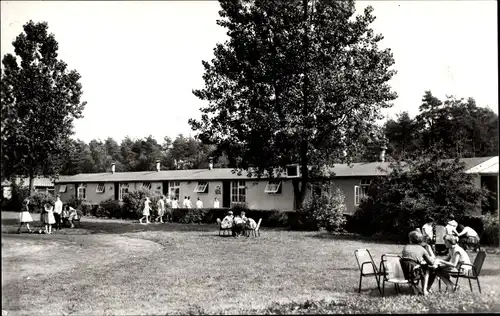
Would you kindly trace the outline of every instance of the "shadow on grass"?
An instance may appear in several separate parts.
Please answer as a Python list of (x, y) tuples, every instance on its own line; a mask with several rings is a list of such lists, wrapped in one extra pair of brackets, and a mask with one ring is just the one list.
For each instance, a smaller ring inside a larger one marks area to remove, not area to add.
[(364, 242), (372, 244), (400, 244), (397, 242), (393, 241), (375, 240), (371, 237), (368, 237), (355, 234), (334, 234), (325, 232), (321, 232), (311, 236), (309, 237), (318, 239), (341, 240), (346, 240), (353, 241)]
[[(118, 234), (139, 232), (146, 231), (156, 231), (195, 232), (210, 232), (217, 235), (218, 229), (217, 224), (201, 224), (161, 223), (153, 223), (144, 225), (137, 222), (116, 220), (102, 220), (90, 218), (84, 218), (78, 226), (75, 229), (65, 228), (57, 232), (61, 234), (97, 234)], [(19, 227), (19, 223), (17, 219), (7, 218), (2, 218), (2, 233), (7, 234), (16, 234)], [(33, 229), (37, 229), (41, 226), (39, 221), (35, 221), (29, 224)], [(27, 230), (23, 227), (23, 232)]]

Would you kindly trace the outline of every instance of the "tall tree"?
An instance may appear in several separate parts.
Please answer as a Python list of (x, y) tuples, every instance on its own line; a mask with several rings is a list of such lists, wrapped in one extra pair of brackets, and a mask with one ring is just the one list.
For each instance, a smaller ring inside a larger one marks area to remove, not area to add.
[(354, 153), (354, 145), (372, 122), (381, 117), (380, 108), (390, 107), (389, 102), (397, 96), (387, 84), (396, 71), (390, 69), (394, 62), (390, 49), (380, 49), (377, 44), (384, 38), (369, 27), (375, 19), (369, 6), (362, 15), (354, 16), (355, 10), (354, 1), (317, 1), (281, 0), (273, 1), (221, 0), (221, 19), (217, 24), (228, 29), (229, 40), (223, 44), (218, 44), (214, 50), (215, 57), (211, 62), (203, 61), (205, 87), (194, 91), (194, 95), (208, 103), (203, 107), (201, 120), (189, 120), (193, 130), (198, 131), (200, 139), (206, 143), (215, 145), (231, 157), (238, 157), (235, 163), (237, 170), (249, 170), (251, 174), (261, 175), (276, 168), (283, 170), (288, 164), (299, 163), (301, 172), (301, 181), (293, 181), (297, 207), (301, 207), (305, 197), (307, 184), (318, 171), (319, 167), (345, 150), (347, 158)]
[(30, 177), (29, 187), (32, 191), (34, 177), (38, 175), (52, 176), (57, 173), (62, 156), (64, 155), (69, 136), (73, 133), (73, 119), (82, 117), (85, 102), (80, 102), (82, 87), (79, 82), (80, 76), (76, 70), (68, 70), (66, 63), (58, 59), (58, 43), (53, 34), (48, 34), (48, 26), (47, 22), (37, 23), (30, 21), (23, 26), (23, 32), (12, 42), (16, 55), (6, 54), (2, 61), (3, 66), (1, 76), (1, 111), (2, 169), (5, 176), (20, 175)]
[(417, 122), (409, 116), (408, 112), (403, 112), (398, 114), (396, 120), (389, 119), (384, 125), (384, 132), (385, 136), (388, 141), (388, 145), (387, 154), (397, 160), (410, 158), (420, 147), (420, 135), (418, 132)]

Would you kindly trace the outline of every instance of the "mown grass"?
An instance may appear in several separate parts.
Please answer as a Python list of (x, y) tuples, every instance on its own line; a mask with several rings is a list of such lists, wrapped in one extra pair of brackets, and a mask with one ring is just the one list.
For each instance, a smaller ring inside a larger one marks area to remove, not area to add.
[(336, 238), (313, 232), (294, 232), (279, 230), (263, 230), (261, 238), (225, 238), (217, 236), (216, 227), (211, 225), (188, 225), (172, 224), (144, 226), (126, 221), (84, 220), (79, 230), (65, 230), (53, 235), (22, 235), (12, 234), (15, 228), (10, 220), (2, 218), (2, 310), (8, 310), (9, 314), (34, 315), (76, 314), (80, 315), (153, 314), (246, 314), (387, 313), (469, 312), (500, 312), (499, 254), (488, 254), (481, 276), (482, 294), (470, 293), (467, 282), (462, 283), (462, 291), (455, 293), (435, 293), (425, 297), (404, 294), (397, 296), (392, 287), (388, 287), (386, 299), (379, 296), (374, 279), (364, 279), (362, 294), (357, 293), (359, 275), (353, 253), (357, 248), (369, 248), (377, 262), (383, 253), (400, 252), (402, 246)]

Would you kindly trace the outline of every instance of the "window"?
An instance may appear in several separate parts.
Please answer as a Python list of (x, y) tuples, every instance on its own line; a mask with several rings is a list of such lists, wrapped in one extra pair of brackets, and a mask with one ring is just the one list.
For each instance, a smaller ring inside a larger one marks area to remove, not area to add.
[(104, 193), (105, 191), (105, 185), (104, 183), (100, 183), (97, 185), (96, 192), (97, 193)]
[(371, 184), (372, 180), (373, 179), (368, 179), (364, 178), (366, 179), (361, 179), (361, 180), (360, 184), (363, 185), (369, 186)]
[(231, 184), (231, 202), (243, 203), (246, 202), (246, 190), (245, 181), (232, 181)]
[(151, 183), (149, 182), (143, 182), (141, 186), (141, 188), (142, 188), (146, 189), (151, 190)]
[(204, 181), (199, 181), (195, 189), (194, 188), (194, 192), (199, 193), (208, 193), (208, 182)]
[(297, 177), (299, 174), (298, 169), (298, 165), (291, 165), (286, 167), (286, 172), (288, 177)]
[(161, 184), (157, 184), (155, 187), (155, 192), (160, 195), (162, 195), (162, 186)]
[(80, 200), (85, 200), (86, 198), (86, 184), (80, 184), (77, 189), (77, 198)]
[(119, 186), (119, 200), (122, 201), (124, 196), (129, 193), (129, 184), (127, 183), (120, 183)]
[(180, 182), (178, 181), (172, 181), (174, 182), (169, 182), (169, 194), (171, 198), (177, 198), (178, 201), (180, 197)]
[(281, 181), (269, 181), (266, 186), (265, 189), (265, 193), (274, 194), (281, 194)]
[(67, 185), (60, 185), (59, 190), (58, 192), (61, 193), (65, 193), (67, 190)]
[(359, 186), (355, 186), (355, 206), (357, 206), (362, 202), (360, 201), (368, 195), (368, 189), (370, 185), (372, 180), (370, 179), (361, 179), (360, 184)]

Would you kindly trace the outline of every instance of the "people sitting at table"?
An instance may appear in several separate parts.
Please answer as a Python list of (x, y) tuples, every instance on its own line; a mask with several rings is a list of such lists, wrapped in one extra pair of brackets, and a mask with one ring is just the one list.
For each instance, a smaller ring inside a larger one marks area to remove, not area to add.
[(233, 227), (234, 223), (234, 218), (233, 213), (232, 211), (228, 211), (226, 216), (224, 218), (221, 223), (221, 228), (224, 229), (229, 229)]
[(241, 213), (240, 215), (236, 215), (234, 218), (233, 235), (237, 237), (241, 236), (243, 233), (245, 229), (245, 225), (246, 223), (244, 219), (242, 218)]
[(429, 268), (434, 265), (435, 257), (423, 246), (424, 242), (423, 235), (416, 231), (409, 232), (409, 244), (405, 245), (402, 251), (402, 258), (413, 259), (414, 261), (403, 261), (402, 267), (406, 277), (410, 279), (410, 273), (417, 265), (421, 265), (422, 269), (424, 273), (423, 288), (423, 293), (417, 288), (412, 288), (425, 295), (428, 293), (434, 281), (436, 276), (435, 271)]
[(480, 240), (478, 233), (475, 230), (468, 226), (464, 226), (460, 224), (457, 228), (458, 235), (459, 239), (459, 245), (465, 249), (463, 250), (467, 250), (467, 245), (473, 245), (475, 251)]
[(462, 273), (467, 274), (472, 267), (467, 265), (460, 267), (460, 272), (458, 269), (459, 265), (464, 263), (471, 264), (470, 258), (469, 257), (463, 248), (458, 245), (458, 237), (451, 235), (446, 235), (444, 238), (445, 246), (449, 249), (449, 253), (448, 257), (444, 260), (435, 260), (434, 266), (436, 269), (436, 273), (447, 286), (447, 290), (453, 288), (454, 285), (451, 280), (450, 275), (454, 273)]

